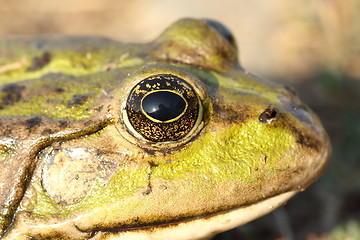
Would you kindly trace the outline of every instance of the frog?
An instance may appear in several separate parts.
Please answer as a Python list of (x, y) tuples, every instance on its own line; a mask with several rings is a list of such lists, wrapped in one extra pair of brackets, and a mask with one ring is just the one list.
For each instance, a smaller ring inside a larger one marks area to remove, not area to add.
[(227, 27), (215, 20), (185, 18), (175, 22), (154, 40), (147, 43), (125, 43), (103, 37), (77, 36), (43, 36), (4, 38), (0, 40), (0, 226), (1, 239), (206, 239), (218, 233), (243, 225), (272, 211), (306, 188), (322, 174), (327, 164), (331, 149), (329, 138), (321, 122), (314, 112), (301, 101), (293, 89), (285, 85), (268, 81), (245, 70), (240, 64), (235, 37)]

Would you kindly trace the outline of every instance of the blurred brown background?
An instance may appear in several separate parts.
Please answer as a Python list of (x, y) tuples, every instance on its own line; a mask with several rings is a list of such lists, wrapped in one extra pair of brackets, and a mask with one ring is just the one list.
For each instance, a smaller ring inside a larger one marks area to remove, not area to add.
[(174, 21), (182, 17), (210, 18), (221, 21), (233, 31), (240, 49), (240, 59), (245, 68), (257, 74), (295, 87), (305, 102), (318, 112), (330, 134), (333, 145), (333, 155), (326, 173), (318, 182), (273, 214), (239, 228), (217, 236), (217, 239), (298, 239), (319, 240), (332, 239), (345, 240), (360, 239), (360, 80), (360, 0), (304, 0), (300, 1), (272, 0), (255, 1), (245, 0), (184, 0), (180, 1), (162, 0), (135, 0), (131, 1), (119, 0), (66, 0), (58, 1), (22, 0), (14, 1), (0, 0), (0, 37), (42, 34), (65, 34), (98, 35), (106, 36), (124, 41), (148, 41), (159, 35), (162, 30)]
[(254, 71), (265, 75), (269, 74), (289, 75), (296, 74), (296, 76), (312, 73), (320, 68), (325, 67), (333, 71), (344, 71), (355, 77), (360, 76), (359, 61), (360, 15), (358, 14), (360, 7), (360, 0), (309, 0), (297, 1), (275, 0), (254, 1), (238, 0), (224, 0), (220, 2), (215, 0), (184, 0), (180, 1), (158, 0), (135, 0), (131, 1), (119, 0), (70, 0), (54, 1), (24, 0), (14, 1), (0, 0), (0, 36), (7, 36), (37, 34), (59, 34), (101, 35), (125, 41), (147, 41), (152, 39), (172, 22), (182, 17), (211, 18), (221, 21), (231, 29), (236, 37), (240, 48), (242, 61), (244, 66)]

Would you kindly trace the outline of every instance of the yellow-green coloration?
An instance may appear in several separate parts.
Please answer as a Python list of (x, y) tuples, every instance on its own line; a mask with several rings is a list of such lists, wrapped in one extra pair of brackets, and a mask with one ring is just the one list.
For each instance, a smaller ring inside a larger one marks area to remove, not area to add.
[(8, 154), (11, 150), (11, 148), (6, 145), (0, 144), (0, 155), (3, 155)]
[[(143, 59), (136, 57), (129, 58), (129, 54), (126, 48), (122, 49), (93, 50), (91, 49), (80, 52), (79, 51), (63, 50), (64, 49), (51, 51), (49, 63), (35, 70), (31, 70), (35, 58), (40, 58), (44, 53), (48, 53), (46, 49), (41, 51), (34, 48), (20, 49), (15, 49), (16, 53), (4, 61), (0, 58), (0, 66), (17, 62), (23, 59), (23, 61), (19, 66), (19, 68), (4, 72), (0, 74), (0, 80), (1, 84), (5, 84), (38, 78), (50, 73), (60, 73), (73, 76), (78, 76), (107, 71), (110, 68), (129, 67), (143, 63)], [(8, 51), (12, 48), (10, 43), (0, 46)], [(80, 40), (77, 44), (81, 44)], [(131, 48), (130, 43), (128, 48)], [(27, 50), (25, 52), (21, 50)]]
[[(210, 132), (202, 135), (194, 144), (180, 151), (160, 158), (151, 172), (151, 178), (159, 178), (165, 180), (169, 180), (184, 179), (193, 192), (197, 192), (199, 187), (198, 183), (206, 184), (203, 179), (211, 174), (211, 181), (215, 181), (219, 183), (235, 179), (247, 185), (254, 183), (258, 177), (265, 177), (263, 176), (265, 169), (269, 177), (284, 169), (288, 168), (289, 163), (281, 160), (281, 156), (285, 151), (289, 151), (290, 146), (296, 142), (291, 132), (281, 128), (275, 129), (256, 121), (251, 121), (240, 126), (230, 126), (229, 129), (223, 129), (215, 134)], [(136, 167), (132, 166), (120, 166), (116, 173), (107, 184), (99, 180), (85, 199), (75, 205), (61, 207), (61, 204), (55, 207), (55, 203), (48, 197), (42, 193), (39, 186), (37, 186), (38, 197), (33, 212), (39, 215), (55, 214), (63, 217), (75, 210), (80, 211), (92, 210), (91, 206), (106, 206), (122, 200), (134, 194), (142, 188), (145, 193), (149, 182), (148, 175), (150, 172), (150, 167), (147, 163)], [(142, 204), (140, 202), (134, 202), (132, 208)], [(258, 176), (257, 171), (262, 175)], [(166, 163), (168, 159), (172, 160)]]
[(13, 106), (6, 108), (6, 110), (0, 111), (2, 115), (9, 116), (28, 116), (34, 114), (40, 115), (44, 115), (50, 118), (56, 119), (60, 118), (67, 118), (76, 120), (80, 120), (84, 118), (89, 118), (90, 114), (86, 112), (87, 106), (85, 105), (74, 107), (77, 109), (65, 107), (67, 105), (58, 105), (54, 108), (52, 108), (51, 104), (47, 104), (42, 97), (37, 99), (33, 99), (29, 102), (19, 103)]
[(155, 168), (154, 175), (160, 174), (158, 177), (169, 179), (179, 178), (187, 173), (192, 172), (196, 175), (206, 175), (210, 169), (213, 171), (212, 178), (218, 181), (224, 181), (236, 178), (240, 181), (248, 184), (256, 180), (257, 175), (253, 173), (263, 166), (272, 174), (277, 170), (285, 167), (280, 158), (284, 151), (288, 151), (290, 146), (295, 142), (294, 137), (290, 131), (280, 128), (276, 129), (260, 123), (255, 120), (242, 125), (233, 125), (228, 128), (215, 133), (210, 132), (203, 136), (199, 137), (196, 143), (188, 147), (173, 156), (168, 156), (176, 160), (160, 169)]
[[(234, 77), (230, 75), (231, 76), (222, 75), (215, 72), (211, 72), (217, 80), (219, 84), (219, 87), (224, 89), (225, 90), (239, 90), (242, 92), (251, 94), (258, 95), (259, 91), (262, 92), (262, 96), (267, 97), (266, 93), (267, 94), (271, 94), (273, 97), (274, 95), (274, 85), (270, 83), (262, 82), (257, 78), (259, 81), (254, 81), (255, 76), (247, 75), (236, 76), (236, 75)], [(238, 81), (239, 77), (241, 77), (241, 81)], [(239, 74), (240, 73), (236, 73), (234, 74)]]
[(46, 194), (46, 193), (42, 191), (42, 187), (38, 184), (34, 184), (33, 186), (36, 191), (36, 197), (32, 199), (30, 204), (29, 205), (24, 207), (25, 209), (29, 208), (32, 209), (33, 213), (38, 216), (46, 217), (50, 217), (56, 215), (58, 215), (60, 210), (56, 205), (53, 199)]
[[(139, 239), (145, 236), (151, 239), (201, 239), (248, 222), (269, 212), (309, 185), (322, 173), (330, 152), (329, 140), (318, 118), (287, 88), (270, 83), (246, 72), (239, 66), (236, 45), (233, 38), (227, 29), (215, 21), (183, 19), (168, 28), (160, 37), (149, 43), (141, 44), (125, 44), (102, 38), (70, 37), (49, 37), (0, 40), (0, 157), (0, 193), (0, 238), (9, 239), (45, 238), (52, 239)], [(177, 114), (162, 115), (158, 118), (146, 117), (152, 106), (157, 112), (156, 96), (167, 96), (163, 103), (171, 102), (178, 106), (165, 106)], [(144, 112), (143, 99), (151, 93), (152, 101), (144, 115), (149, 124), (144, 124), (143, 118), (129, 113), (129, 101), (137, 108), (134, 112)], [(188, 127), (185, 131), (180, 124), (173, 124), (163, 132), (154, 130), (156, 126), (177, 122), (183, 118)], [(171, 82), (160, 82), (162, 78), (180, 79), (174, 89), (170, 88)], [(146, 79), (160, 80), (155, 87), (148, 82), (142, 90), (139, 86)], [(155, 95), (162, 90), (179, 95), (186, 104), (170, 94)], [(142, 95), (137, 99), (133, 99), (131, 93)], [(158, 142), (164, 132), (169, 135)], [(135, 121), (142, 132), (132, 125)], [(186, 132), (180, 138), (175, 134)], [(164, 88), (158, 89), (162, 83)]]
[(148, 185), (148, 179), (147, 174), (149, 170), (149, 166), (138, 166), (140, 167), (132, 168), (120, 167), (117, 171), (116, 176), (106, 183), (100, 180), (96, 182), (86, 198), (84, 199), (76, 205), (70, 205), (58, 204), (45, 193), (38, 184), (35, 185), (36, 189), (36, 197), (30, 207), (33, 213), (38, 216), (47, 217), (57, 216), (60, 217), (65, 217), (75, 211), (81, 211), (85, 214), (87, 210), (91, 210), (96, 206), (108, 205), (120, 200), (131, 195), (140, 188)]
[(48, 97), (33, 97), (30, 101), (24, 102), (18, 102), (17, 104), (9, 106), (1, 111), (0, 109), (0, 114), (4, 116), (24, 116), (39, 115), (43, 115), (53, 119), (57, 119), (66, 118), (78, 120), (89, 117), (91, 115), (87, 112), (88, 104), (78, 105), (74, 107), (68, 107), (67, 104), (71, 101), (71, 97), (76, 93), (82, 93), (83, 89), (80, 90), (75, 88), (71, 89), (73, 90), (66, 92), (72, 95), (61, 96), (63, 97), (58, 99), (56, 95)]
[[(49, 73), (55, 73), (59, 72), (70, 75), (77, 76), (96, 72), (101, 71), (105, 71), (107, 67), (101, 58), (102, 54), (100, 53), (94, 56), (90, 53), (87, 55), (83, 54), (79, 54), (75, 52), (62, 52), (58, 54), (53, 52), (50, 63), (45, 65), (44, 67), (35, 71), (27, 70), (32, 66), (31, 59), (26, 59), (26, 61), (22, 67), (16, 70), (10, 71), (2, 75), (0, 81), (3, 83), (7, 83), (20, 81), (37, 78), (45, 75)], [(102, 62), (104, 64), (98, 64)]]
[(0, 142), (0, 159), (3, 158), (8, 158), (14, 155), (15, 153), (15, 149), (14, 142), (8, 139), (4, 139), (6, 140)]
[[(161, 47), (149, 54), (161, 59), (181, 60), (181, 61), (189, 64), (201, 66), (223, 72), (232, 67), (238, 66), (237, 59), (237, 48), (223, 36), (220, 35), (214, 28), (210, 26), (206, 29), (202, 27), (203, 23), (199, 22), (196, 23), (188, 21), (178, 21), (171, 27), (165, 30), (161, 36), (154, 41), (154, 45), (160, 45)], [(191, 39), (186, 36), (194, 36)]]
[[(45, 115), (50, 118), (56, 119), (67, 118), (78, 120), (90, 117), (87, 109), (90, 105), (89, 100), (84, 104), (79, 104), (72, 107), (66, 105), (71, 102), (73, 95), (87, 94), (93, 97), (99, 97), (102, 88), (108, 84), (109, 89), (114, 88), (109, 84), (114, 81), (113, 76), (107, 76), (106, 72), (110, 69), (129, 68), (143, 64), (143, 59), (136, 57), (129, 57), (126, 47), (124, 50), (118, 49), (118, 51), (104, 50), (90, 50), (82, 52), (65, 50), (51, 51), (49, 63), (35, 70), (30, 70), (34, 58), (40, 58), (44, 52), (47, 53), (47, 49), (41, 51), (32, 49), (25, 53), (21, 52), (17, 53), (12, 61), (16, 61), (17, 57), (27, 54), (25, 58), (27, 60), (17, 69), (0, 73), (0, 86), (22, 82), (28, 80), (35, 81), (31, 84), (31, 88), (38, 89), (39, 95), (25, 101), (20, 101), (15, 104), (11, 104), (5, 108), (0, 107), (0, 115), (8, 116), (16, 116)], [(47, 89), (42, 90), (41, 86), (49, 84), (45, 81), (53, 81), (52, 86), (62, 89), (62, 93), (48, 94)], [(6, 92), (0, 92), (0, 105), (1, 107), (1, 99), (5, 97)], [(8, 63), (0, 61), (0, 66)], [(84, 77), (82, 80), (76, 79)], [(7, 45), (0, 47), (7, 47)]]

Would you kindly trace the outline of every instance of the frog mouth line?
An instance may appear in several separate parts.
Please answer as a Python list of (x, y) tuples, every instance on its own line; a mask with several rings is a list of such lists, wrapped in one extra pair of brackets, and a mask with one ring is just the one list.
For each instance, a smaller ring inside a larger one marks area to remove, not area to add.
[[(136, 237), (137, 233), (139, 236), (144, 234), (153, 235), (157, 240), (156, 236), (176, 236), (181, 235), (185, 232), (198, 234), (200, 236), (195, 237), (191, 234), (191, 238), (199, 238), (207, 236), (209, 232), (214, 233), (214, 234), (228, 230), (247, 223), (274, 210), (284, 204), (297, 193), (301, 190), (291, 190), (287, 192), (258, 201), (258, 202), (231, 209), (221, 211), (214, 213), (210, 213), (203, 216), (184, 218), (177, 221), (162, 223), (155, 223), (151, 225), (147, 225), (126, 228), (122, 227), (106, 228), (95, 228), (91, 230), (81, 230), (81, 228), (75, 224), (76, 229), (85, 233), (94, 232), (89, 239), (100, 237), (98, 235), (102, 235), (120, 236), (125, 239), (128, 237)], [(178, 239), (184, 239), (183, 237)]]
[(284, 193), (261, 200), (255, 203), (235, 208), (208, 214), (201, 216), (188, 218), (177, 221), (162, 223), (156, 223), (146, 226), (136, 226), (127, 228), (123, 225), (122, 227), (106, 228), (95, 228), (84, 230), (78, 223), (74, 222), (66, 221), (62, 223), (50, 224), (40, 224), (41, 227), (35, 227), (25, 222), (22, 222), (23, 226), (19, 229), (14, 231), (10, 231), (6, 234), (4, 239), (16, 239), (20, 236), (35, 237), (35, 236), (44, 238), (49, 237), (66, 237), (70, 233), (75, 234), (82, 239), (120, 239), (124, 240), (129, 239), (144, 239), (144, 235), (149, 237), (145, 239), (166, 239), (171, 235), (173, 240), (194, 239), (202, 239), (206, 237), (210, 234), (216, 234), (239, 226), (245, 224), (274, 210), (282, 205), (302, 189), (297, 190), (290, 190)]

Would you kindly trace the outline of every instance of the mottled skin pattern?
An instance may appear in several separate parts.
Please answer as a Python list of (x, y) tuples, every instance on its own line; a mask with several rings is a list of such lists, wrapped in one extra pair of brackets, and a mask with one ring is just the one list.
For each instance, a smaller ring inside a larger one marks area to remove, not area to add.
[[(183, 19), (168, 28), (158, 39), (146, 44), (126, 44), (102, 38), (70, 37), (47, 37), (0, 40), (0, 235), (6, 239), (52, 238), (57, 239), (104, 239), (130, 232), (152, 234), (168, 229), (174, 229), (181, 224), (224, 214), (236, 209), (245, 209), (290, 191), (301, 191), (317, 178), (324, 169), (330, 150), (328, 138), (317, 117), (299, 100), (291, 89), (266, 82), (244, 71), (239, 65), (235, 41), (230, 32), (215, 21)], [(142, 80), (157, 75), (171, 75), (185, 80), (196, 92), (202, 111), (200, 118), (182, 138), (167, 142), (158, 142), (146, 140), (130, 130), (126, 112), (126, 101), (131, 90)], [(248, 221), (265, 213), (256, 211)], [(220, 229), (203, 234), (213, 234)]]
[[(93, 133), (99, 130), (109, 123), (111, 119), (90, 119), (77, 122), (62, 120), (52, 121), (48, 119), (43, 119), (39, 117), (3, 118), (0, 122), (2, 136), (6, 136), (5, 140), (9, 140), (11, 144), (1, 145), (3, 148), (7, 147), (0, 162), (2, 167), (1, 176), (1, 191), (0, 200), (1, 204), (0, 208), (3, 215), (5, 224), (11, 221), (11, 216), (17, 207), (19, 202), (22, 198), (28, 182), (36, 163), (34, 160), (39, 151), (50, 144), (56, 141), (62, 141), (73, 138), (79, 135), (84, 135)], [(16, 135), (14, 132), (14, 126), (16, 126)]]

